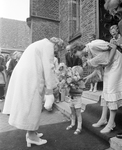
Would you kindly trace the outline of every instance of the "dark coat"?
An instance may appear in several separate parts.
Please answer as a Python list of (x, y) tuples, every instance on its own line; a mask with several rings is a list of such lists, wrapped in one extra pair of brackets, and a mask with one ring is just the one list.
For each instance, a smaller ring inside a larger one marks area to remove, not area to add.
[[(5, 64), (4, 55), (3, 57), (0, 53), (0, 88), (3, 88), (5, 86), (6, 82), (5, 68)], [(4, 92), (1, 93), (0, 91), (0, 97), (4, 95)], [(4, 89), (0, 89), (1, 92), (1, 90), (4, 91)]]
[(1, 54), (0, 57), (0, 72), (4, 70), (5, 68), (5, 63), (4, 58)]
[(66, 53), (65, 58), (67, 67), (71, 67), (79, 65), (80, 66), (82, 66), (82, 60), (78, 57), (74, 55), (72, 56), (71, 57), (70, 53)]
[(8, 70), (7, 73), (10, 77), (12, 73), (15, 66), (16, 66), (17, 62), (15, 59), (12, 59), (9, 64)]

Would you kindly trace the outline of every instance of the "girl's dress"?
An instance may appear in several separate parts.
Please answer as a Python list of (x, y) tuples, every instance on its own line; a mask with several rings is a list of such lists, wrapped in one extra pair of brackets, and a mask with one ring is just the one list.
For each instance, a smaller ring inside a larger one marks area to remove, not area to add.
[[(112, 61), (112, 64), (107, 66), (104, 68), (103, 77), (103, 85), (102, 100), (101, 104), (104, 105), (106, 105), (110, 108), (108, 109), (114, 110), (118, 109), (118, 107), (122, 106), (122, 55), (117, 49), (114, 57)], [(113, 45), (108, 42), (106, 42), (102, 40), (95, 40), (88, 44), (87, 43), (86, 49), (91, 53), (93, 57), (88, 61), (89, 65), (96, 67), (101, 66), (102, 63), (104, 65), (108, 63), (108, 60), (110, 52), (110, 47), (111, 49)]]

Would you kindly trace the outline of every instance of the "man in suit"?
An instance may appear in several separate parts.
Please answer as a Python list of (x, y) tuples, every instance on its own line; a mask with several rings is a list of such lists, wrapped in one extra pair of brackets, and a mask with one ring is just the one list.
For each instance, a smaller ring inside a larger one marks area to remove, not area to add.
[(82, 60), (78, 57), (72, 54), (71, 51), (71, 45), (67, 45), (66, 48), (67, 54), (66, 52), (65, 58), (67, 67), (68, 67), (79, 66), (77, 65), (82, 66)]

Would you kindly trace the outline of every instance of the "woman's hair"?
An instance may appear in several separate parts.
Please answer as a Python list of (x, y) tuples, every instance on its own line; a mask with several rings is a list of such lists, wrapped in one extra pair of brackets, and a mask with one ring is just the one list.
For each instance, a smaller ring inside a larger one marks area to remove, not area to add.
[(110, 32), (112, 29), (119, 30), (118, 25), (112, 25), (109, 30)]
[(72, 70), (75, 72), (78, 72), (81, 78), (83, 75), (83, 68), (80, 66), (74, 66), (73, 68), (72, 66)]
[(76, 42), (72, 44), (71, 47), (71, 53), (74, 54), (78, 51), (82, 51), (85, 47), (85, 45), (83, 45), (83, 44), (79, 42)]

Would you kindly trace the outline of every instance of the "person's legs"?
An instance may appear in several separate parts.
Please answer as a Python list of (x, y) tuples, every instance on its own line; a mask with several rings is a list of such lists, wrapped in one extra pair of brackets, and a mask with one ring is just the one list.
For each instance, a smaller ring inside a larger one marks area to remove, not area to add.
[(30, 140), (37, 141), (38, 142), (39, 141), (39, 137), (37, 137), (36, 131), (27, 131), (28, 137)]
[(75, 134), (79, 134), (81, 132), (82, 126), (82, 119), (81, 112), (81, 108), (76, 108), (76, 112), (77, 120), (77, 128), (75, 132), (73, 133)]
[(118, 110), (110, 110), (110, 115), (107, 125), (99, 132), (104, 133), (109, 133), (112, 129), (113, 131), (113, 129), (115, 126), (115, 121), (114, 123), (116, 112)]
[(70, 107), (71, 109), (71, 125), (66, 128), (66, 130), (68, 130), (72, 128), (74, 125), (75, 127), (76, 115), (75, 108), (74, 107)]
[(88, 91), (92, 91), (93, 89), (93, 83), (90, 83), (90, 90)]
[(107, 115), (108, 107), (107, 106), (103, 106), (102, 110), (102, 114), (101, 117), (98, 122), (92, 125), (94, 127), (99, 127), (106, 124), (107, 122)]
[(97, 92), (97, 84), (99, 83), (95, 82), (93, 90), (93, 92)]
[(38, 134), (36, 131), (27, 131), (26, 138), (27, 143), (27, 147), (31, 147), (31, 144), (40, 145), (46, 144), (47, 142), (47, 140), (38, 138), (44, 135), (41, 133)]
[(77, 108), (76, 111), (77, 120), (78, 124), (77, 123), (77, 128), (81, 129), (82, 127), (82, 119), (81, 112), (81, 108)]
[(117, 110), (110, 110), (110, 116), (108, 122), (107, 126), (108, 125), (110, 125), (111, 126), (115, 124), (115, 117)]

